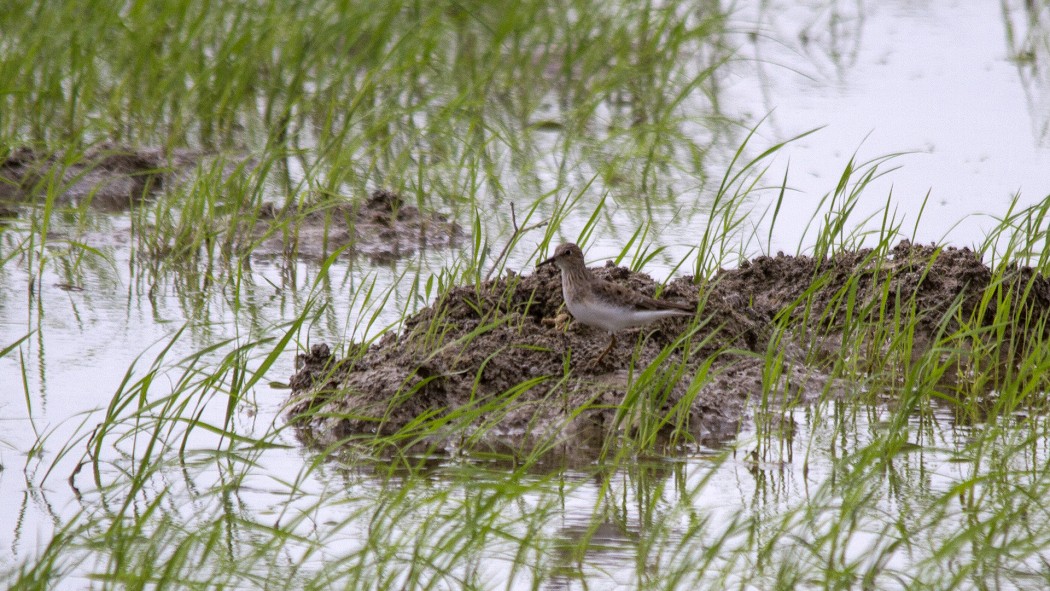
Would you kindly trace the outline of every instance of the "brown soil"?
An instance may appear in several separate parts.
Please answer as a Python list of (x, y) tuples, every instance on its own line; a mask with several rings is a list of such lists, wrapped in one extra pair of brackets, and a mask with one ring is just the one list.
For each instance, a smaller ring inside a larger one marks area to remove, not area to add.
[(289, 246), (294, 247), (294, 255), (314, 259), (322, 259), (343, 247), (346, 255), (363, 255), (377, 261), (389, 261), (412, 255), (418, 251), (430, 248), (444, 248), (453, 244), (463, 236), (462, 228), (442, 213), (421, 210), (406, 203), (400, 195), (386, 190), (377, 190), (364, 202), (343, 202), (321, 206), (294, 206), (283, 212), (273, 205), (264, 206), (260, 213), (260, 223), (255, 226), (256, 235), (265, 239), (253, 253), (263, 256), (288, 255)]
[(51, 175), (58, 176), (53, 181), (59, 188), (56, 198), (58, 205), (78, 204), (89, 200), (92, 207), (105, 211), (121, 211), (161, 190), (176, 174), (193, 166), (202, 155), (198, 152), (187, 150), (178, 150), (168, 153), (159, 148), (135, 149), (104, 144), (91, 148), (83, 154), (71, 159), (73, 163), (65, 164), (66, 155), (51, 154), (24, 147), (14, 150), (0, 164), (0, 200), (25, 201), (40, 199), (46, 196)]
[[(241, 228), (262, 242), (253, 246), (252, 254), (259, 257), (294, 256), (321, 260), (340, 248), (348, 255), (363, 255), (378, 261), (389, 261), (411, 255), (422, 249), (447, 247), (463, 236), (462, 228), (440, 213), (425, 211), (408, 204), (396, 193), (380, 190), (373, 193), (369, 199), (312, 204), (281, 209), (271, 204), (247, 213), (250, 217)], [(72, 163), (66, 164), (67, 155), (46, 153), (26, 147), (16, 149), (0, 162), (0, 202), (36, 202), (47, 196), (49, 186), (57, 183), (56, 205), (87, 204), (96, 210), (119, 212), (174, 185), (187, 180), (195, 165), (207, 157), (204, 153), (187, 150), (167, 152), (158, 148), (135, 149), (104, 144), (92, 148), (83, 154), (67, 156)], [(0, 208), (0, 223), (18, 216), (18, 209), (10, 204)], [(226, 176), (237, 174), (241, 163), (233, 158), (223, 171)]]
[[(632, 426), (616, 416), (629, 386), (689, 325), (689, 319), (670, 318), (645, 329), (620, 334), (615, 348), (597, 365), (592, 363), (608, 342), (606, 333), (571, 322), (563, 310), (559, 276), (552, 268), (542, 268), (528, 276), (511, 275), (476, 286), (459, 287), (407, 320), (401, 334), (389, 334), (360, 354), (340, 363), (323, 344), (299, 356), (289, 413), (308, 442), (326, 445), (358, 434), (391, 434), (423, 416), (458, 416), (451, 410), (473, 408), (508, 397), (507, 391), (528, 380), (539, 378), (529, 390), (517, 393), (516, 401), (498, 411), (460, 414), (448, 432), (458, 437), (482, 426), (480, 442), (515, 445), (553, 439), (572, 447), (599, 442), (612, 430)], [(695, 303), (702, 297), (701, 326), (689, 340), (683, 375), (645, 388), (653, 412), (668, 416), (699, 440), (718, 441), (733, 436), (747, 416), (748, 403), (763, 392), (766, 350), (772, 346), (784, 354), (778, 381), (766, 390), (775, 400), (808, 400), (845, 391), (825, 373), (850, 324), (862, 320), (875, 327), (884, 293), (899, 294), (906, 310), (913, 304), (918, 316), (913, 339), (918, 349), (937, 338), (939, 324), (953, 302), (960, 301), (955, 318), (971, 319), (992, 279), (991, 271), (969, 249), (939, 248), (901, 243), (882, 259), (866, 249), (820, 260), (804, 256), (759, 257), (697, 286), (689, 276), (668, 283), (660, 297)], [(1026, 304), (1038, 319), (1050, 310), (1050, 282), (1026, 269), (1013, 269), (1003, 290), (1029, 286)], [(648, 276), (607, 265), (594, 273), (651, 295), (657, 286)], [(690, 403), (689, 386), (710, 358), (710, 372)], [(676, 371), (684, 353), (679, 346), (658, 369)], [(852, 317), (841, 303), (851, 281), (856, 287)], [(870, 337), (873, 362), (886, 363), (878, 355), (880, 344)], [(777, 325), (788, 328), (786, 338), (775, 339)], [(978, 323), (993, 321), (994, 304)], [(895, 328), (886, 324), (885, 339)], [(959, 328), (949, 320), (947, 331)]]

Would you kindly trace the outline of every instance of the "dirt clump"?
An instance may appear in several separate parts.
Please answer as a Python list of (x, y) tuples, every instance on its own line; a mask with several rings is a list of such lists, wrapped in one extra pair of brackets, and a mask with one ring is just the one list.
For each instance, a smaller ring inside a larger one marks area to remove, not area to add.
[(393, 261), (429, 248), (444, 248), (454, 244), (463, 236), (463, 229), (444, 214), (410, 205), (397, 193), (389, 190), (375, 190), (368, 199), (318, 204), (291, 205), (283, 209), (271, 204), (264, 205), (259, 212), (255, 232), (262, 241), (253, 253), (262, 256), (285, 256), (290, 254), (311, 259), (323, 259), (341, 248), (346, 255), (362, 255), (379, 262)]
[(88, 201), (93, 208), (105, 211), (122, 211), (163, 189), (177, 174), (194, 166), (202, 154), (192, 150), (177, 150), (169, 151), (159, 148), (135, 149), (106, 143), (91, 147), (82, 154), (56, 154), (25, 147), (16, 148), (0, 161), (0, 199), (14, 201), (31, 201), (46, 198), (50, 184), (57, 187), (56, 203), (60, 205), (75, 205)]
[[(863, 250), (822, 258), (795, 256), (758, 257), (703, 282), (685, 276), (669, 283), (659, 296), (698, 305), (698, 319), (672, 318), (619, 336), (617, 344), (599, 364), (592, 363), (609, 341), (605, 332), (565, 321), (559, 274), (549, 267), (450, 290), (433, 305), (408, 318), (400, 334), (388, 333), (371, 346), (338, 360), (324, 344), (300, 356), (288, 413), (310, 442), (326, 445), (355, 436), (395, 433), (428, 417), (447, 421), (446, 428), (425, 432), (426, 440), (472, 436), (472, 444), (542, 441), (573, 447), (600, 440), (611, 431), (637, 428), (645, 418), (659, 417), (665, 429), (676, 429), (704, 442), (734, 436), (756, 397), (764, 395), (775, 402), (810, 400), (844, 392), (826, 360), (846, 333), (861, 325), (880, 334), (910, 327), (917, 343), (929, 343), (960, 322), (994, 322), (994, 311), (980, 305), (987, 289), (1009, 290), (1029, 311), (1035, 327), (1050, 309), (1050, 282), (1023, 268), (1008, 270), (999, 284), (973, 251), (901, 243), (886, 253)], [(653, 296), (658, 285), (648, 276), (610, 265), (591, 270), (598, 276)], [(917, 311), (914, 321), (893, 313), (894, 306)], [(643, 404), (624, 405), (625, 397), (643, 393)], [(784, 355), (766, 356), (770, 347)], [(624, 408), (642, 409), (629, 416)]]
[[(428, 248), (444, 248), (453, 244), (463, 236), (463, 228), (443, 214), (410, 205), (396, 192), (377, 189), (367, 199), (296, 203), (281, 207), (269, 203), (226, 214), (233, 216), (233, 235), (245, 237), (253, 256), (264, 258), (287, 256), (322, 259), (341, 248), (348, 255), (363, 255), (381, 263), (396, 260)], [(22, 203), (43, 201), (54, 190), (56, 206), (77, 206), (86, 203), (96, 211), (120, 212), (161, 192), (190, 181), (197, 165), (215, 156), (188, 149), (132, 148), (105, 143), (89, 148), (83, 153), (51, 153), (29, 147), (16, 148), (0, 158), (0, 205), (7, 201), (12, 207), (0, 207), (0, 223), (18, 216), (17, 206)], [(255, 168), (255, 162), (244, 158), (217, 161), (224, 179), (247, 173)], [(218, 219), (217, 232), (230, 226), (228, 217)]]
[[(825, 258), (794, 256), (759, 257), (743, 263), (739, 269), (720, 272), (716, 278), (719, 290), (749, 294), (751, 311), (768, 324), (780, 317), (783, 323), (797, 329), (793, 337), (802, 348), (816, 347), (831, 355), (838, 354), (844, 338), (856, 337), (858, 328), (868, 343), (869, 363), (877, 364), (888, 350), (888, 341), (906, 329), (912, 332), (912, 360), (924, 354), (935, 341), (962, 329), (992, 326), (1000, 303), (1012, 302), (1021, 309), (1017, 317), (1030, 319), (1025, 326), (1008, 326), (1006, 338), (1021, 341), (1050, 336), (1038, 322), (1050, 309), (1050, 282), (1027, 267), (1011, 266), (996, 273), (981, 261), (979, 254), (967, 248), (914, 244), (903, 240), (883, 255), (870, 249), (844, 252)], [(816, 355), (821, 351), (806, 351)]]

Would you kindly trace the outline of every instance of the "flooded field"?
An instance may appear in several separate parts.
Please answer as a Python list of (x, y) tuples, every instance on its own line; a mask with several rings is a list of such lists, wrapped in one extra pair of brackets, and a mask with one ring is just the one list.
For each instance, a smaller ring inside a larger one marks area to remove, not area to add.
[[(1050, 536), (1042, 500), (1050, 493), (1047, 405), (1050, 175), (1050, 8), (1032, 3), (769, 2), (428, 4), (301, 5), (278, 0), (261, 4), (160, 2), (150, 5), (19, 4), (0, 17), (0, 419), (0, 581), (13, 588), (373, 588), (377, 589), (1034, 588), (1049, 584)], [(567, 314), (556, 270), (536, 267), (561, 242), (579, 243), (594, 274), (639, 292), (696, 306), (697, 314), (623, 332), (601, 358), (610, 337)]]

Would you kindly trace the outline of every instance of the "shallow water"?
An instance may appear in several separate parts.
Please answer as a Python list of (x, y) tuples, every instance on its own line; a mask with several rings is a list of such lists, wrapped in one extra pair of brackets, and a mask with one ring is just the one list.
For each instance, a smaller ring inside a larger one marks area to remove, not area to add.
[[(1021, 5), (940, 1), (923, 4), (740, 3), (732, 21), (741, 41), (738, 57), (721, 73), (726, 111), (752, 124), (768, 113), (757, 138), (770, 144), (820, 126), (826, 127), (781, 151), (765, 179), (774, 186), (789, 165), (791, 193), (769, 250), (795, 251), (821, 196), (833, 189), (851, 154), (862, 160), (907, 151), (884, 167), (895, 168), (866, 191), (862, 209), (879, 210), (891, 191), (900, 213), (914, 221), (928, 192), (929, 202), (915, 237), (971, 245), (992, 222), (972, 214), (1001, 214), (1017, 192), (1023, 205), (1039, 202), (1050, 193), (1049, 81), (1034, 62), (1016, 59), (1017, 48), (1046, 42), (1047, 10), (1029, 22)], [(22, 260), (8, 261), (0, 270), (0, 348), (28, 335), (16, 352), (0, 358), (0, 465), (0, 500), (0, 547), (6, 548), (5, 568), (29, 558), (80, 511), (99, 512), (107, 495), (94, 492), (87, 472), (68, 483), (90, 432), (129, 371), (139, 379), (181, 326), (188, 326), (169, 352), (154, 391), (163, 394), (191, 363), (179, 361), (228, 338), (233, 340), (199, 360), (204, 373), (238, 345), (283, 334), (285, 325), (316, 295), (318, 316), (296, 336), (296, 343), (341, 342), (364, 337), (355, 327), (371, 312), (353, 307), (351, 295), (375, 279), (379, 292), (398, 280), (403, 285), (449, 265), (459, 254), (436, 251), (388, 266), (336, 263), (321, 282), (314, 263), (259, 262), (247, 273), (238, 293), (206, 289), (202, 277), (150, 279), (133, 260), (127, 244), (100, 239), (94, 244), (109, 258), (63, 273), (50, 266), (37, 278)], [(795, 438), (756, 463), (746, 456), (756, 446), (753, 427), (727, 450), (696, 449), (677, 457), (640, 461), (635, 468), (604, 475), (605, 483), (569, 469), (520, 476), (521, 496), (504, 491), (504, 470), (457, 459), (437, 465), (428, 481), (412, 481), (422, 500), (398, 519), (390, 513), (387, 545), (404, 535), (407, 547), (425, 543), (469, 511), (468, 501), (493, 493), (501, 510), (491, 530), (522, 536), (537, 528), (537, 562), (564, 561), (548, 588), (612, 588), (667, 574), (714, 542), (735, 516), (753, 516), (770, 525), (799, 510), (791, 535), (819, 546), (821, 515), (804, 514), (809, 506), (842, 507), (829, 485), (843, 468), (842, 458), (866, 444), (885, 409), (870, 406), (849, 420), (815, 421), (814, 414), (834, 413), (834, 403), (794, 412)], [(328, 464), (289, 487), (313, 456), (284, 431), (273, 440), (287, 447), (264, 450), (237, 494), (237, 510), (246, 520), (268, 523), (293, 513), (309, 515), (293, 529), (324, 541), (322, 552), (309, 543), (287, 545), (273, 570), (289, 569), (303, 556), (306, 569), (360, 549), (371, 515), (366, 509), (398, 484)], [(915, 524), (931, 548), (967, 523), (965, 513), (924, 530), (923, 512), (938, 510), (956, 483), (972, 476), (975, 467), (960, 456), (969, 430), (940, 409), (930, 416), (916, 416), (909, 432), (917, 446), (894, 462), (898, 475), (873, 488), (883, 499), (842, 542), (858, 563), (885, 550), (889, 570), (913, 568), (928, 556), (922, 548), (885, 549), (897, 519)], [(705, 219), (703, 197), (693, 194), (655, 205), (614, 198), (587, 255), (591, 262), (615, 255), (642, 220), (653, 220), (655, 242), (669, 248), (645, 269), (661, 278), (687, 253)], [(209, 490), (237, 471), (207, 462), (203, 453), (187, 468), (173, 466), (140, 495), (144, 504), (164, 492), (188, 526), (214, 510)], [(234, 413), (237, 433), (269, 438), (287, 392), (265, 384), (286, 381), (294, 369), (294, 342)], [(527, 587), (528, 574), (511, 575), (517, 546), (496, 537), (473, 561), (486, 586)], [(423, 303), (399, 289), (369, 334)], [(1002, 585), (1023, 587), (1046, 553), (1037, 549), (1015, 565)], [(582, 558), (548, 546), (551, 539), (570, 545), (591, 529), (598, 511), (600, 524)], [(205, 398), (201, 419), (222, 425), (225, 401), (215, 392)], [(139, 441), (128, 439), (111, 449), (113, 466), (127, 467)], [(1050, 460), (1044, 440), (1013, 459), (1038, 467)], [(100, 218), (99, 236), (118, 233), (130, 223), (120, 215)], [(784, 560), (818, 562), (801, 543), (784, 547)], [(574, 240), (586, 217), (569, 219), (559, 230), (562, 238)], [(216, 436), (195, 431), (191, 449), (217, 446)], [(733, 582), (735, 566), (715, 559), (712, 570)], [(529, 252), (512, 252), (510, 268), (527, 268)], [(760, 214), (778, 194), (774, 187), (752, 206)], [(488, 228), (506, 228), (505, 215), (484, 220)], [(249, 545), (252, 531), (234, 530), (232, 538)], [(712, 148), (725, 161), (735, 143)], [(744, 532), (733, 532), (726, 547), (743, 543)], [(596, 188), (586, 201), (592, 209), (601, 191)], [(937, 566), (931, 566), (927, 580), (936, 581)], [(427, 521), (435, 513), (449, 520)]]
[[(1002, 215), (1014, 194), (1025, 204), (1037, 203), (1050, 194), (1050, 80), (1037, 62), (1018, 57), (1028, 46), (1045, 47), (1048, 16), (1044, 8), (1033, 23), (1022, 2), (967, 2), (963, 1), (854, 3), (772, 1), (740, 7), (740, 29), (757, 33), (752, 43), (743, 45), (737, 74), (727, 80), (728, 104), (757, 118), (769, 113), (769, 130), (759, 130), (764, 137), (786, 138), (822, 126), (822, 130), (801, 140), (783, 155), (790, 159), (793, 204), (801, 205), (800, 222), (816, 197), (830, 190), (848, 159), (855, 154), (858, 161), (904, 152), (889, 164), (900, 166), (865, 194), (872, 201), (892, 195), (901, 212), (914, 221), (927, 194), (930, 199), (919, 230), (919, 239), (967, 244), (992, 225), (988, 220), (962, 218), (976, 214)], [(794, 237), (777, 233), (787, 247), (794, 247)]]
[[(1028, 13), (1023, 2), (979, 3), (943, 0), (914, 6), (910, 3), (776, 2), (734, 2), (730, 19), (737, 56), (716, 73), (720, 112), (757, 131), (750, 143), (752, 156), (770, 146), (816, 129), (813, 134), (791, 142), (774, 157), (749, 205), (753, 214), (732, 247), (745, 242), (748, 253), (803, 250), (812, 243), (819, 219), (829, 208), (820, 201), (834, 191), (851, 158), (857, 166), (887, 158), (859, 204), (853, 223), (875, 213), (863, 228), (879, 230), (885, 204), (902, 224), (902, 234), (914, 240), (972, 246), (997, 224), (1015, 198), (1019, 207), (1038, 204), (1050, 195), (1050, 79), (1025, 52), (1048, 53), (1050, 18), (1046, 10)], [(591, 181), (589, 202), (593, 209), (602, 193), (609, 192), (601, 232), (591, 238), (588, 261), (617, 255), (636, 229), (649, 220), (656, 243), (667, 248), (646, 269), (658, 276), (688, 254), (706, 223), (717, 178), (704, 180), (683, 171), (669, 171), (669, 183), (677, 192), (673, 199), (623, 193), (558, 160), (557, 134), (547, 134), (550, 143), (539, 147), (552, 153), (537, 163), (547, 189), (556, 188), (567, 167), (581, 186)], [(715, 136), (708, 158), (717, 163), (705, 172), (716, 178), (723, 174), (742, 135)], [(710, 135), (701, 116), (712, 109), (706, 97), (694, 96), (684, 109), (685, 125), (695, 128), (699, 138)], [(787, 191), (771, 243), (766, 245), (769, 219), (786, 175)], [(560, 228), (560, 238), (575, 240), (588, 216), (567, 218)], [(529, 261), (512, 259), (520, 268)]]

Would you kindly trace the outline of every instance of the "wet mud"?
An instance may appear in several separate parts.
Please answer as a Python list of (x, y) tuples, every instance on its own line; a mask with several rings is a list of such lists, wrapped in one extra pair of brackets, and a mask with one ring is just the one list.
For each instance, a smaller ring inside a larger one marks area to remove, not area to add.
[(162, 190), (179, 174), (193, 167), (204, 154), (191, 150), (176, 150), (168, 152), (160, 148), (134, 149), (106, 144), (91, 148), (81, 155), (54, 154), (23, 147), (15, 149), (0, 163), (0, 200), (13, 201), (34, 201), (45, 198), (51, 185), (57, 205), (77, 205), (87, 202), (94, 209), (111, 212), (122, 211)]
[[(392, 191), (378, 190), (363, 199), (335, 199), (324, 203), (292, 204), (282, 208), (269, 202), (249, 211), (238, 212), (235, 220), (220, 220), (218, 227), (232, 227), (235, 234), (251, 238), (252, 255), (260, 258), (296, 256), (319, 261), (337, 250), (348, 256), (362, 255), (379, 262), (388, 262), (412, 255), (424, 249), (449, 247), (463, 236), (462, 228), (443, 214), (417, 208)], [(189, 182), (196, 166), (214, 156), (191, 150), (165, 151), (159, 148), (138, 149), (102, 144), (79, 155), (50, 154), (27, 147), (17, 148), (0, 161), (0, 224), (19, 217), (19, 204), (42, 202), (51, 190), (58, 206), (88, 206), (94, 211), (121, 212), (181, 183)], [(224, 165), (223, 176), (230, 177), (252, 169), (252, 164), (234, 158)], [(104, 242), (114, 238), (109, 234), (97, 237)], [(123, 243), (131, 237), (121, 236)]]
[(398, 193), (386, 190), (376, 190), (367, 199), (355, 201), (342, 201), (319, 206), (292, 206), (284, 211), (269, 203), (260, 210), (254, 233), (262, 239), (254, 254), (266, 257), (293, 255), (311, 259), (322, 259), (339, 250), (346, 256), (362, 255), (378, 262), (387, 262), (413, 255), (422, 250), (452, 246), (464, 236), (461, 226), (439, 212), (423, 210), (406, 202)]
[[(572, 322), (563, 308), (559, 275), (551, 267), (451, 290), (436, 303), (408, 318), (399, 334), (388, 333), (361, 354), (339, 360), (324, 343), (299, 356), (288, 413), (307, 442), (325, 446), (357, 435), (392, 434), (423, 418), (448, 417), (447, 433), (428, 433), (430, 443), (454, 445), (470, 432), (473, 446), (548, 443), (570, 447), (599, 443), (611, 432), (635, 428), (638, 418), (624, 416), (621, 406), (630, 389), (645, 392), (647, 412), (666, 419), (668, 427), (707, 443), (734, 437), (760, 395), (776, 403), (843, 395), (851, 390), (828, 373), (844, 337), (861, 324), (885, 340), (906, 326), (913, 327), (916, 350), (959, 328), (959, 322), (994, 323), (994, 304), (980, 318), (975, 315), (994, 275), (972, 250), (900, 244), (885, 257), (864, 249), (821, 260), (803, 256), (759, 257), (698, 284), (690, 276), (672, 280), (658, 296), (699, 305), (698, 323), (678, 317), (620, 334), (615, 347), (598, 363), (593, 363), (609, 342), (607, 333)], [(1009, 271), (998, 289), (1030, 309), (1031, 327), (1050, 310), (1050, 282), (1020, 267)], [(608, 265), (594, 274), (653, 296), (658, 286), (647, 275)], [(914, 323), (886, 312), (886, 294), (916, 315)], [(869, 337), (873, 363), (885, 363), (877, 337)], [(777, 352), (776, 368), (767, 367), (767, 350)], [(664, 348), (692, 329), (668, 355)]]

